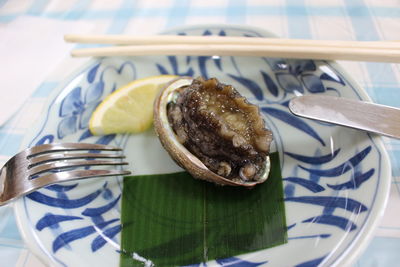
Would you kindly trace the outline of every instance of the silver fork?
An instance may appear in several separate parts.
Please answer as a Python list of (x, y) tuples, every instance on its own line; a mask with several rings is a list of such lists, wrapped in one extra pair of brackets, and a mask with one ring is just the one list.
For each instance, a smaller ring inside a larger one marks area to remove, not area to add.
[[(0, 170), (0, 206), (6, 204), (15, 199), (30, 193), (36, 190), (51, 184), (79, 179), (108, 176), (123, 175), (129, 175), (130, 171), (119, 170), (115, 169), (76, 169), (80, 167), (88, 166), (123, 165), (129, 164), (120, 160), (125, 157), (119, 153), (122, 149), (112, 146), (95, 144), (73, 143), (61, 143), (59, 144), (49, 144), (39, 145), (25, 150), (17, 154), (8, 161)], [(107, 153), (99, 153), (105, 151)]]

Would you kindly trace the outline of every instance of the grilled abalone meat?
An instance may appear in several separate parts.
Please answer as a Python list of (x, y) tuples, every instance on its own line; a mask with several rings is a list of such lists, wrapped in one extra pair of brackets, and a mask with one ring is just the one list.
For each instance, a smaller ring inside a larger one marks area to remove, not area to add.
[(230, 85), (223, 84), (214, 78), (208, 80), (200, 79), (183, 78), (169, 84), (155, 101), (155, 128), (163, 145), (178, 164), (189, 171), (193, 176), (220, 184), (252, 186), (263, 181), (267, 178), (269, 170), (269, 147), (272, 140), (272, 133), (265, 128), (265, 124), (257, 106), (251, 104)]

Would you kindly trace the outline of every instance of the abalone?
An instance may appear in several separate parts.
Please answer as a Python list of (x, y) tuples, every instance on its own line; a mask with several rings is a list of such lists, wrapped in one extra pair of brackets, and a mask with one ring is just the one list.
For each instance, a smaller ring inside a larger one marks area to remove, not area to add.
[(154, 115), (155, 129), (163, 145), (175, 161), (182, 167), (189, 171), (194, 177), (220, 184), (251, 186), (265, 181), (269, 172), (269, 148), (272, 141), (272, 132), (267, 129), (257, 106), (250, 103), (232, 86), (221, 83), (215, 78), (206, 80), (202, 78), (181, 78), (167, 85), (155, 101), (155, 110)]

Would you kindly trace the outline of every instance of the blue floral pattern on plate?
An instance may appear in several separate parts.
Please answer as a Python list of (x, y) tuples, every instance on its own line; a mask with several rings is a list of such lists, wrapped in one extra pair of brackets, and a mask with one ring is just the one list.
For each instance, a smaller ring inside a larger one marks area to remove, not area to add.
[[(172, 74), (190, 76), (216, 77), (225, 83), (232, 84), (253, 103), (259, 105), (267, 123), (274, 135), (276, 148), (281, 155), (289, 243), (274, 248), (205, 263), (194, 263), (190, 266), (327, 266), (347, 262), (360, 251), (357, 247), (362, 246), (370, 235), (385, 204), (390, 177), (386, 153), (379, 139), (358, 131), (302, 119), (291, 114), (288, 109), (288, 101), (296, 95), (309, 94), (325, 94), (362, 99), (367, 97), (334, 62), (277, 58), (165, 56), (165, 57), (106, 58), (93, 61), (73, 76), (50, 97), (46, 112), (39, 126), (27, 135), (26, 144), (30, 146), (42, 143), (76, 141), (118, 145), (124, 147), (134, 173), (139, 174), (166, 172), (178, 170), (162, 149), (152, 131), (136, 136), (114, 135), (95, 137), (88, 130), (88, 121), (92, 112), (102, 99), (117, 88), (133, 79), (158, 74)], [(16, 204), (16, 211), (21, 227), (35, 251), (49, 262), (63, 266), (84, 266), (91, 264), (106, 266), (118, 266), (119, 252), (121, 178), (107, 178), (51, 186), (31, 194)], [(168, 32), (183, 35), (196, 35), (271, 36), (258, 29), (213, 25), (186, 28)], [(139, 261), (146, 262), (140, 255), (134, 255)]]

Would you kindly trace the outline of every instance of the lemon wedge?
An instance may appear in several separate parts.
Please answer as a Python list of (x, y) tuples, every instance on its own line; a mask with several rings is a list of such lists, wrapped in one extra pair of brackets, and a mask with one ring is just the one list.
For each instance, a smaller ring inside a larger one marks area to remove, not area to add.
[(89, 130), (94, 135), (99, 135), (125, 133), (137, 133), (142, 132), (151, 127), (153, 120), (153, 102), (163, 85), (178, 77), (174, 75), (158, 75), (135, 80), (124, 86), (118, 89), (106, 97), (93, 112), (89, 122)]

